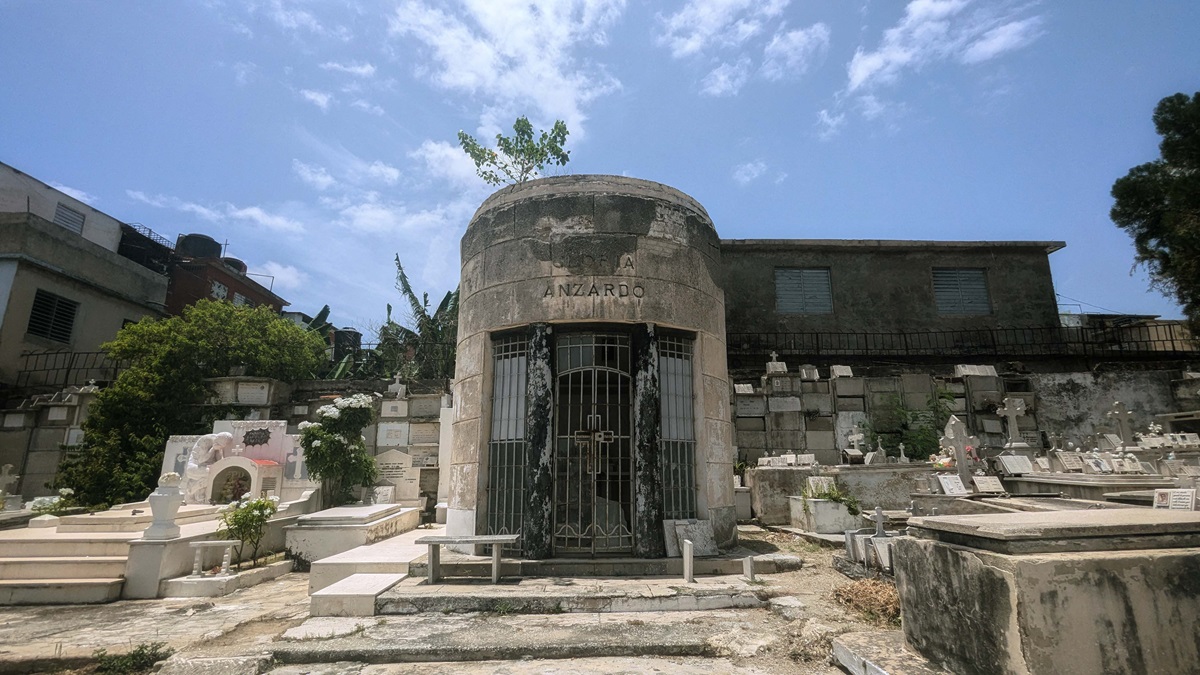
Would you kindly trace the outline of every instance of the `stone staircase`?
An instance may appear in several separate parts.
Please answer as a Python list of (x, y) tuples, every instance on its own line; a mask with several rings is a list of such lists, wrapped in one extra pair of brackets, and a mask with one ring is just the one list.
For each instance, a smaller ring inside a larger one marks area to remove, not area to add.
[[(121, 596), (129, 550), (129, 542), (138, 538), (151, 521), (150, 508), (144, 504), (130, 504), (94, 514), (66, 516), (50, 527), (34, 520), (28, 528), (0, 531), (0, 605), (59, 604), (90, 604), (112, 602)], [(196, 506), (182, 508), (176, 521), (181, 524), (209, 520), (216, 518), (217, 506)]]

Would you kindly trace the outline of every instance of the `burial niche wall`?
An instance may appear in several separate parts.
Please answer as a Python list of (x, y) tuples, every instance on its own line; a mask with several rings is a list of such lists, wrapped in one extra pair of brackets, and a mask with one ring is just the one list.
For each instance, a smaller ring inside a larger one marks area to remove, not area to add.
[[(559, 347), (569, 340), (596, 355), (624, 349), (628, 359), (610, 368), (613, 377), (629, 376), (629, 424), (623, 427), (605, 420), (564, 432), (596, 444), (598, 461), (626, 461), (609, 443), (630, 443), (629, 466), (640, 475), (629, 493), (597, 507), (595, 520), (616, 521), (627, 503), (635, 556), (660, 556), (664, 489), (653, 481), (685, 480), (694, 484), (693, 517), (711, 521), (719, 543), (732, 543), (736, 536), (732, 473), (732, 450), (719, 237), (702, 205), (680, 191), (658, 183), (616, 176), (566, 176), (533, 181), (499, 190), (480, 206), (462, 238), (459, 334), (456, 366), (454, 447), (451, 456), (448, 532), (464, 534), (489, 532), (489, 509), (510, 514), (506, 529), (531, 527), (523, 552), (540, 557), (554, 553), (546, 533), (563, 516), (556, 510), (552, 473), (562, 466), (563, 429), (551, 426), (564, 399), (561, 388), (569, 381)], [(661, 395), (660, 378), (672, 377), (670, 401)], [(680, 492), (665, 490), (672, 504), (680, 504)], [(612, 388), (606, 406), (619, 398)], [(686, 456), (688, 467), (671, 461)]]

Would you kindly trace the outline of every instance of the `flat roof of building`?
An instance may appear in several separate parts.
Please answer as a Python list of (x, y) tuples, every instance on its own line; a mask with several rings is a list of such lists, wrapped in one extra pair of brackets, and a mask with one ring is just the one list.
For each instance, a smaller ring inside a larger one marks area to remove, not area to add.
[(941, 248), (1034, 248), (1043, 249), (1049, 254), (1066, 247), (1065, 241), (936, 241), (932, 240), (822, 239), (721, 239), (721, 246), (732, 248), (769, 248), (773, 249), (786, 248), (831, 248), (854, 249), (868, 248), (889, 249)]

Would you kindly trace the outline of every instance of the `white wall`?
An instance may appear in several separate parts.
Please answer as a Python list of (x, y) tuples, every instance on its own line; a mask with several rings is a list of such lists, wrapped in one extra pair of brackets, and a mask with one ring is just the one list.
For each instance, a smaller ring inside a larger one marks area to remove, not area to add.
[(52, 222), (59, 202), (84, 215), (82, 234), (84, 238), (116, 253), (121, 238), (120, 221), (8, 165), (0, 163), (0, 212), (30, 212)]

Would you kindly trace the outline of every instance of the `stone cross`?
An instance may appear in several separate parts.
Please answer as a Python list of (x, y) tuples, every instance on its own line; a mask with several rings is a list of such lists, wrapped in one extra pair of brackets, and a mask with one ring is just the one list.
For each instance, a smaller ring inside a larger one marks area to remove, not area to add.
[(296, 479), (302, 479), (306, 478), (305, 471), (306, 471), (303, 452), (301, 446), (297, 445), (291, 454), (287, 455), (286, 460), (287, 464), (296, 465), (292, 476)]
[(5, 464), (0, 470), (0, 509), (3, 508), (2, 500), (8, 493), (9, 486), (15, 484), (21, 476), (12, 474), (13, 465), (9, 464)]
[(883, 514), (883, 510), (881, 506), (876, 506), (875, 509), (874, 516), (870, 518), (875, 522), (875, 537), (885, 537), (886, 535), (884, 527), (885, 518)]
[(971, 435), (965, 423), (956, 416), (952, 415), (944, 429), (943, 436), (940, 440), (940, 445), (953, 448), (955, 459), (955, 466), (960, 477), (965, 485), (969, 484), (971, 473), (968, 461), (967, 448), (974, 448), (978, 446), (979, 439)]
[(855, 450), (860, 450), (859, 444), (864, 440), (864, 435), (860, 432), (856, 432), (856, 433), (849, 435), (847, 439), (851, 444), (851, 447)]
[(898, 444), (898, 454), (899, 462), (904, 464), (910, 463), (910, 459), (907, 456), (905, 452), (905, 444), (902, 442)]
[(771, 362), (776, 362), (778, 354), (774, 351), (770, 352)]
[(1012, 397), (1006, 397), (1003, 401), (1003, 407), (997, 409), (996, 413), (1006, 418), (1006, 426), (1008, 434), (1008, 442), (1005, 447), (1009, 448), (1018, 447), (1029, 447), (1022, 439), (1019, 432), (1017, 418), (1025, 414), (1026, 407), (1024, 399)]
[(1118, 430), (1118, 434), (1121, 438), (1123, 447), (1131, 443), (1133, 439), (1131, 425), (1133, 413), (1127, 409), (1126, 405), (1119, 401), (1113, 403), (1111, 410), (1106, 413), (1106, 417), (1115, 420)]

